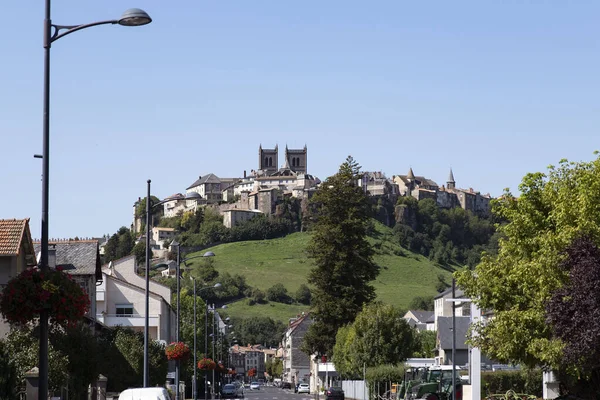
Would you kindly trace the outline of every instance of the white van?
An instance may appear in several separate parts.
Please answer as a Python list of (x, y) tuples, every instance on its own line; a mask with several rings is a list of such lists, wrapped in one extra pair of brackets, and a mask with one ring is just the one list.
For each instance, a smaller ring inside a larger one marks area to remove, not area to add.
[(168, 392), (165, 388), (157, 387), (150, 387), (148, 388), (138, 388), (128, 389), (120, 393), (118, 400), (171, 400)]

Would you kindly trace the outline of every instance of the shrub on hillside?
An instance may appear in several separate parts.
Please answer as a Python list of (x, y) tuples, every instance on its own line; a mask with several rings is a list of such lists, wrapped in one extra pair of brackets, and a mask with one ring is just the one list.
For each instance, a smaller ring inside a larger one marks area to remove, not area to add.
[(295, 298), (297, 302), (302, 304), (309, 305), (310, 305), (312, 296), (311, 292), (309, 288), (306, 284), (302, 284), (298, 289), (295, 294)]
[(268, 289), (266, 296), (269, 301), (271, 301), (288, 304), (291, 303), (291, 298), (288, 293), (287, 289), (285, 287), (282, 283), (277, 283)]

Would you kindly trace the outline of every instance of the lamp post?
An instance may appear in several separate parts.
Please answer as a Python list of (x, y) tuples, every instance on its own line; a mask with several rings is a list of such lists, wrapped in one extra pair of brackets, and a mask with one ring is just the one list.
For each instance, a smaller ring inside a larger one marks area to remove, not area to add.
[[(43, 29), (44, 64), (43, 115), (42, 195), (41, 244), (41, 254), (39, 267), (43, 272), (47, 272), (49, 268), (48, 260), (49, 224), (49, 184), (50, 120), (50, 49), (53, 42), (73, 32), (98, 25), (111, 24), (118, 24), (124, 26), (139, 26), (149, 24), (152, 20), (147, 13), (139, 9), (130, 9), (124, 12), (119, 19), (96, 22), (85, 24), (65, 26), (52, 24), (51, 17), (51, 0), (45, 0), (45, 15)], [(40, 312), (39, 364), (39, 399), (46, 399), (48, 395), (48, 321), (49, 311), (45, 309)]]
[[(192, 276), (189, 277), (194, 281), (194, 389), (194, 400), (197, 400), (197, 391), (195, 386), (197, 385), (197, 373), (196, 350), (196, 301), (195, 278)], [(211, 251), (205, 252), (204, 254), (185, 258), (180, 261), (180, 256), (179, 243), (175, 242), (170, 245), (176, 245), (178, 249), (177, 258), (177, 279), (179, 280), (179, 268), (180, 263), (184, 263), (187, 270), (187, 261), (201, 257), (213, 257), (216, 255)], [(206, 358), (207, 352), (207, 325), (208, 305), (206, 305), (205, 326), (205, 349), (204, 353)], [(178, 293), (177, 301), (177, 329), (179, 329), (179, 295)], [(195, 192), (191, 192), (185, 197), (190, 198), (198, 198), (201, 196)], [(221, 287), (221, 283), (216, 283), (214, 286), (204, 287), (200, 291), (211, 288), (217, 289)], [(205, 400), (207, 397), (208, 392), (207, 381), (207, 375), (205, 372)], [(176, 383), (179, 379), (179, 372), (176, 368)], [(178, 284), (178, 291), (179, 293), (179, 282)]]
[(221, 284), (217, 282), (214, 286), (210, 286), (202, 288), (197, 291), (196, 288), (196, 277), (190, 276), (193, 282), (194, 301), (193, 304), (193, 316), (194, 338), (194, 343), (193, 347), (194, 357), (194, 364), (193, 371), (194, 369), (193, 386), (193, 399), (197, 400), (197, 323), (196, 302), (197, 304), (196, 297), (197, 293), (199, 293), (204, 290), (212, 288), (220, 288)]
[[(150, 243), (150, 231), (151, 209), (170, 201), (174, 201), (174, 198), (168, 198), (151, 205), (151, 180), (148, 178), (147, 183), (146, 210), (145, 211), (146, 220), (145, 241), (145, 311), (144, 338), (143, 387), (150, 387), (149, 376), (149, 304), (150, 260), (151, 256)], [(177, 303), (177, 322), (176, 335), (177, 341), (179, 336), (179, 274), (178, 272)], [(196, 199), (200, 197), (199, 193), (191, 192), (185, 195), (187, 199)], [(177, 385), (176, 393), (179, 390)], [(175, 363), (178, 365), (178, 361)]]

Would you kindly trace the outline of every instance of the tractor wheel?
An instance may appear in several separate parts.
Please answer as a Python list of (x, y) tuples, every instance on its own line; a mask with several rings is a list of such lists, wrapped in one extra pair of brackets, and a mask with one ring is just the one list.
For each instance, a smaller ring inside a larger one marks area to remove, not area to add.
[(421, 400), (439, 400), (439, 397), (434, 393), (427, 393), (422, 396)]

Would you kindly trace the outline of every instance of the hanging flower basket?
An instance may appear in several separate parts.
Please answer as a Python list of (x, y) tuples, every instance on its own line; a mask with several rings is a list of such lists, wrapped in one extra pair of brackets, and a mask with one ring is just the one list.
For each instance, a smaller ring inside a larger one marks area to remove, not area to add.
[(216, 364), (212, 359), (208, 358), (202, 358), (198, 363), (198, 368), (202, 370), (213, 370), (216, 368)]
[(71, 276), (58, 267), (44, 272), (36, 268), (29, 268), (10, 280), (0, 295), (0, 312), (9, 323), (15, 325), (24, 325), (37, 319), (42, 310), (48, 310), (51, 323), (62, 325), (73, 323), (81, 319), (89, 309), (90, 304), (89, 297), (77, 283), (73, 281)]
[(190, 349), (185, 343), (181, 342), (174, 342), (166, 346), (165, 351), (168, 360), (186, 360), (190, 355)]
[(222, 363), (218, 363), (216, 367), (216, 370), (221, 373), (223, 373), (227, 372), (227, 370)]
[(236, 370), (233, 368), (229, 368), (227, 372), (230, 375), (234, 375), (236, 374)]

